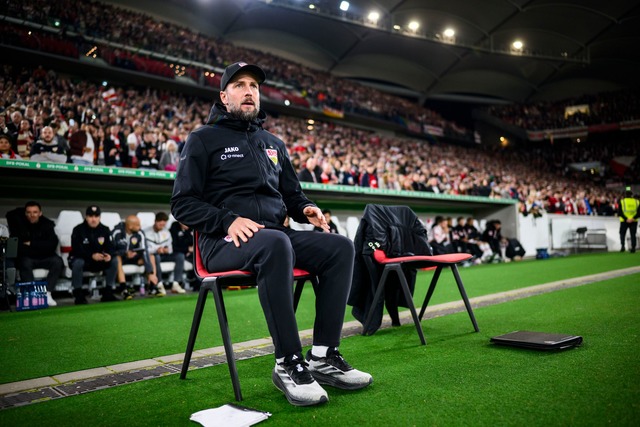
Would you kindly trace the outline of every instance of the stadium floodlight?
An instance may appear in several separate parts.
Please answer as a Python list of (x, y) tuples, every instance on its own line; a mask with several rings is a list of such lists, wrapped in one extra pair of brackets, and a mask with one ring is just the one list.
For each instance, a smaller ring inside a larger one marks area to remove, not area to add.
[(311, 5), (310, 3), (308, 7), (310, 7), (308, 8), (314, 10), (316, 7), (313, 3)]
[(456, 40), (455, 35), (455, 30), (451, 28), (446, 28), (442, 34), (442, 40), (446, 43), (454, 44)]
[(350, 7), (350, 3), (347, 1), (341, 1), (340, 5), (339, 6), (340, 10), (345, 12), (348, 11), (349, 7)]
[(367, 18), (370, 23), (376, 25), (380, 17), (380, 14), (376, 11), (372, 11), (368, 14)]
[(410, 30), (415, 33), (420, 27), (420, 23), (417, 21), (410, 21), (408, 25), (409, 30)]
[(510, 49), (511, 54), (516, 55), (522, 55), (524, 46), (523, 42), (519, 40), (516, 40), (511, 44)]

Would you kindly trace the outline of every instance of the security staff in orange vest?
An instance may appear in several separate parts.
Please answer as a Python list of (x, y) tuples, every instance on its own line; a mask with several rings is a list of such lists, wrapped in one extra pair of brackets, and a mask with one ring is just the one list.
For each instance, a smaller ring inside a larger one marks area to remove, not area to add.
[(629, 230), (631, 239), (631, 247), (630, 252), (635, 254), (637, 240), (636, 233), (637, 235), (638, 218), (640, 218), (640, 201), (636, 198), (634, 198), (631, 190), (626, 190), (624, 198), (620, 200), (618, 211), (618, 215), (620, 219), (620, 230), (621, 252), (625, 252), (625, 241), (627, 228)]

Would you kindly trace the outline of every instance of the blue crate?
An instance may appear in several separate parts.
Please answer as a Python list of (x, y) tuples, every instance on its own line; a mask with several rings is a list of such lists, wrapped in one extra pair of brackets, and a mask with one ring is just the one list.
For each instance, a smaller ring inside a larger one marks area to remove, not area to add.
[(16, 292), (16, 311), (21, 311), (34, 310), (48, 308), (46, 282), (42, 281), (37, 282), (29, 282), (17, 283), (15, 284)]

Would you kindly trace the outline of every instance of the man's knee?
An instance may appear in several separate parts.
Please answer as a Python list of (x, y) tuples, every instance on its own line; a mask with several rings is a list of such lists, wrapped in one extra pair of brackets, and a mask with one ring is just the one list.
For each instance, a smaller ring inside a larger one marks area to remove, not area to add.
[(292, 246), (290, 240), (286, 234), (282, 232), (274, 230), (261, 230), (260, 232), (256, 233), (252, 239), (255, 239), (256, 247), (256, 251), (261, 251), (269, 255), (279, 256), (282, 257), (293, 253)]
[(331, 239), (332, 248), (335, 254), (342, 259), (348, 259), (353, 260), (355, 256), (355, 249), (352, 241), (348, 238), (344, 236), (335, 234), (331, 234), (332, 240)]
[(85, 262), (85, 260), (81, 258), (75, 258), (71, 263), (71, 269), (73, 274), (80, 273), (81, 275), (84, 270)]

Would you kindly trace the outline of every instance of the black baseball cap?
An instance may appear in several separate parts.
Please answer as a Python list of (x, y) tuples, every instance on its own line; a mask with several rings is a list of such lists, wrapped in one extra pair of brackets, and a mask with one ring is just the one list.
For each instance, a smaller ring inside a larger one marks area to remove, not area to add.
[(99, 207), (95, 205), (90, 205), (86, 210), (85, 216), (99, 216), (101, 215), (101, 211)]
[(220, 90), (224, 91), (228, 83), (231, 81), (235, 74), (242, 70), (243, 71), (251, 73), (256, 79), (258, 84), (262, 84), (266, 79), (266, 74), (259, 66), (246, 63), (247, 62), (236, 62), (226, 68), (221, 78), (220, 86)]

